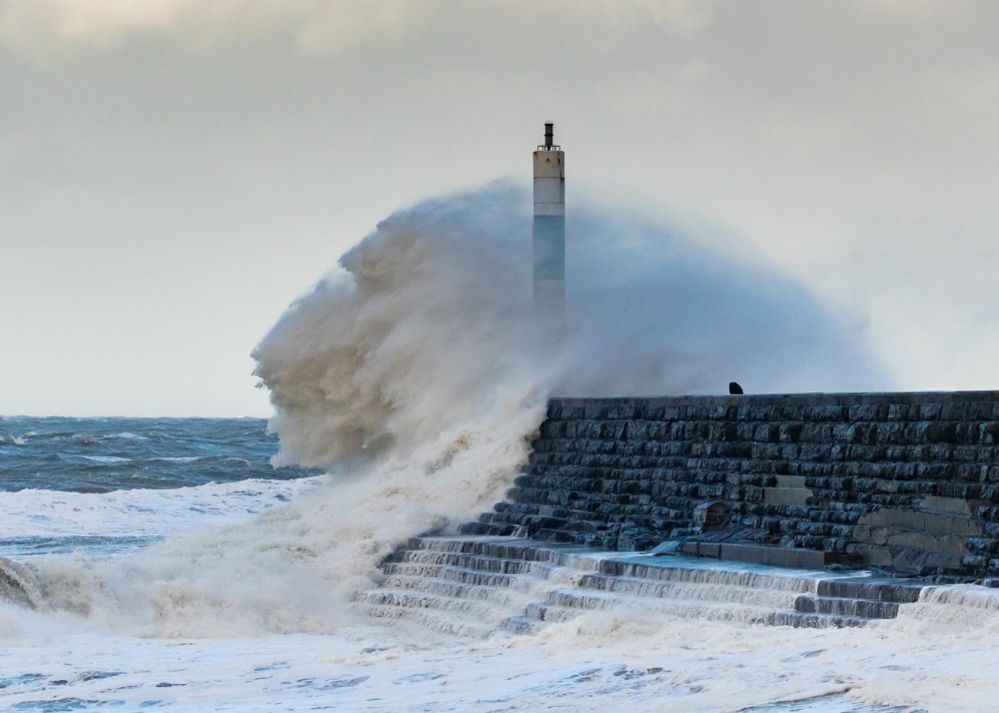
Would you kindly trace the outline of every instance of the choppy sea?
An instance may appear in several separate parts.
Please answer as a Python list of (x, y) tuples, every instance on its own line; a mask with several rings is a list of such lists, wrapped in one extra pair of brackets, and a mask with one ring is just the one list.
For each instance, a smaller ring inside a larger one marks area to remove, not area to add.
[[(0, 711), (141, 710), (194, 711), (569, 711), (602, 709), (672, 711), (844, 711), (993, 710), (999, 695), (995, 630), (966, 631), (912, 625), (870, 630), (801, 630), (679, 620), (644, 621), (606, 616), (551, 627), (540, 634), (471, 641), (358, 620), (333, 633), (309, 634), (292, 631), (223, 637), (125, 635), (79, 614), (35, 612), (0, 603)], [(72, 555), (119, 563), (161, 540), (246, 523), (319, 487), (330, 477), (313, 471), (269, 465), (278, 445), (261, 419), (91, 419), (7, 417), (0, 420), (0, 555), (29, 564)]]

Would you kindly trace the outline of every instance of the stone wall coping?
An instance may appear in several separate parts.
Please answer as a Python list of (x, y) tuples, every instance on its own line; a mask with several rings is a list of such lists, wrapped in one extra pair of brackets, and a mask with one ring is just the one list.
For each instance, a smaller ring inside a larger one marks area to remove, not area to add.
[(630, 405), (681, 406), (737, 406), (741, 405), (762, 406), (789, 404), (818, 405), (906, 404), (999, 402), (999, 391), (976, 391), (873, 392), (831, 392), (727, 395), (686, 395), (641, 397), (637, 396), (623, 397), (552, 397), (550, 403), (557, 406)]

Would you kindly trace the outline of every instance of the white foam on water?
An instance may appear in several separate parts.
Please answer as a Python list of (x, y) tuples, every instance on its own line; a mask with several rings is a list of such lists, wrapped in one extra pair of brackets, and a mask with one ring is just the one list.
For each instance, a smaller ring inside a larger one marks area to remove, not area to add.
[(81, 458), (92, 462), (108, 464), (131, 462), (131, 458), (116, 456), (92, 456), (82, 455)]
[(132, 432), (124, 431), (126, 432), (115, 433), (117, 434), (112, 434), (107, 438), (115, 438), (127, 440), (142, 441), (147, 441), (149, 437), (138, 434)]
[(599, 612), (551, 627), (536, 636), (499, 637), (484, 641), (421, 641), (397, 628), (346, 628), (334, 635), (268, 635), (222, 639), (146, 639), (99, 634), (42, 632), (10, 641), (0, 652), (0, 674), (7, 682), (2, 705), (71, 698), (135, 709), (144, 704), (167, 710), (309, 710), (318, 707), (355, 711), (465, 711), (604, 710), (700, 712), (739, 711), (780, 703), (805, 702), (790, 710), (829, 713), (882, 710), (873, 707), (888, 705), (911, 711), (983, 711), (999, 692), (994, 672), (999, 656), (992, 648), (970, 647), (961, 636), (932, 639), (909, 638), (888, 628), (805, 630), (672, 620)]
[(255, 479), (171, 489), (143, 489), (119, 490), (106, 493), (82, 493), (34, 489), (0, 493), (0, 538), (93, 536), (122, 537), (163, 536), (186, 531), (194, 527), (233, 525), (321, 485), (326, 479), (322, 476), (308, 478), (287, 480)]
[(959, 632), (971, 641), (977, 640), (994, 641), (999, 637), (999, 589), (968, 584), (930, 587), (923, 590), (918, 601), (900, 608), (899, 615), (895, 623), (896, 628), (912, 636), (932, 638), (941, 634), (945, 636), (954, 632)]

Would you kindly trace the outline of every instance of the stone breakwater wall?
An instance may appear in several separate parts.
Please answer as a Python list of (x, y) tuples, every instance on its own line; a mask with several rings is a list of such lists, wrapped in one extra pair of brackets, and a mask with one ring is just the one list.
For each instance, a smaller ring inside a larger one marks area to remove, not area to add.
[[(999, 392), (975, 392), (768, 395), (552, 400), (523, 471), (505, 500), (461, 530), (467, 534), (514, 535), (621, 550), (646, 549), (671, 540), (684, 553), (771, 563), (816, 566), (837, 562), (906, 574), (981, 577), (999, 576)], [(799, 553), (788, 561), (780, 551)]]

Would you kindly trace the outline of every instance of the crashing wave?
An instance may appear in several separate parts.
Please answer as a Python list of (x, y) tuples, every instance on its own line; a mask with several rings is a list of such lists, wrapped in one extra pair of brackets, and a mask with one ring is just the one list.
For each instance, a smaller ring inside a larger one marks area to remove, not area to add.
[(493, 505), (512, 484), (553, 390), (579, 395), (715, 391), (736, 375), (756, 389), (845, 388), (864, 378), (866, 359), (853, 334), (797, 285), (765, 268), (746, 267), (714, 256), (667, 230), (593, 210), (573, 216), (569, 223), (569, 324), (563, 340), (554, 340), (532, 319), (529, 199), (522, 191), (502, 185), (419, 205), (392, 216), (341, 259), (339, 268), (290, 308), (256, 349), (257, 373), (277, 409), (270, 426), (281, 437), (277, 463), (330, 468), (335, 480), (246, 524), (168, 540), (112, 562), (76, 557), (52, 557), (39, 564), (48, 606), (83, 612), (115, 629), (162, 635), (207, 636), (266, 631), (327, 631), (349, 621), (349, 596), (377, 579), (377, 563), (411, 535), (446, 529)]
[(6, 558), (0, 557), (0, 602), (29, 607), (33, 609), (38, 607), (42, 601), (42, 595), (38, 585), (37, 573), (34, 569)]

